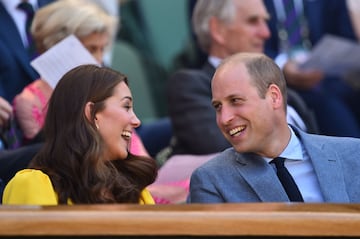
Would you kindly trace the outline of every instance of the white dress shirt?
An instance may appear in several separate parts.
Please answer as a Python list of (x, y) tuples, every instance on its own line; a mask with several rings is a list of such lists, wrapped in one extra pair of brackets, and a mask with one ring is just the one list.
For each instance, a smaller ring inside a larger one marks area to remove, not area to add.
[[(300, 191), (305, 202), (311, 203), (320, 202), (324, 202), (317, 177), (314, 170), (311, 160), (302, 145), (300, 141), (290, 126), (289, 128), (291, 132), (291, 137), (289, 142), (287, 146), (283, 152), (278, 156), (285, 158), (285, 166), (294, 179)], [(264, 158), (268, 163), (273, 159), (270, 158)]]

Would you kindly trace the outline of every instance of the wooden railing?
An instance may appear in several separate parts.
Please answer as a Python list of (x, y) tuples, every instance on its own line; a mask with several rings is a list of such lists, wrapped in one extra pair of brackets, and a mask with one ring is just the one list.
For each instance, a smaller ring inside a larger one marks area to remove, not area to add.
[(52, 207), (0, 206), (0, 237), (16, 238), (23, 237), (90, 237), (135, 237), (139, 238), (148, 237), (156, 238), (160, 236), (164, 238), (206, 237), (224, 236), (229, 237), (287, 237), (327, 237), (331, 238), (338, 237), (360, 237), (360, 204), (312, 204), (254, 203), (249, 204), (208, 204), (176, 205), (96, 205), (56, 206)]

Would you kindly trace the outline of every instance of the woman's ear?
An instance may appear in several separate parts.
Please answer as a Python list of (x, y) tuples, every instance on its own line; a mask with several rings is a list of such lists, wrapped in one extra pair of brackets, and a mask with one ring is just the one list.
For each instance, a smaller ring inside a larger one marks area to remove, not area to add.
[(87, 102), (85, 106), (85, 115), (87, 119), (89, 122), (93, 122), (92, 115), (92, 108), (94, 107), (94, 103), (92, 102)]

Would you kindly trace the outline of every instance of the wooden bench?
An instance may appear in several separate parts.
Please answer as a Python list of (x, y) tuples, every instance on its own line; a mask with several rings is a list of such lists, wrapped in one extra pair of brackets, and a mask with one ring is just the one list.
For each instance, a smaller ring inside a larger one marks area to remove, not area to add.
[(300, 238), (319, 237), (324, 238), (349, 237), (360, 238), (360, 204), (334, 204), (253, 203), (249, 204), (203, 204), (181, 205), (99, 205), (51, 206), (47, 207), (31, 206), (0, 206), (0, 238), (25, 238), (67, 237), (128, 238), (178, 238), (191, 238), (196, 237), (209, 238), (219, 236), (229, 238), (238, 238), (251, 236), (251, 238), (270, 237), (276, 238), (283, 237), (293, 237)]

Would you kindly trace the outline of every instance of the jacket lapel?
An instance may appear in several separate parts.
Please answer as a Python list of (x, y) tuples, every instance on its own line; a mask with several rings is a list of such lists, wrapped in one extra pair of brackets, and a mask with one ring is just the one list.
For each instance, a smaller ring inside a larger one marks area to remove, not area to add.
[(0, 37), (6, 42), (8, 46), (17, 52), (20, 52), (17, 50), (19, 46), (23, 46), (23, 44), (20, 35), (14, 22), (11, 17), (6, 10), (0, 1), (0, 21), (2, 24), (2, 31), (0, 31)]
[(238, 170), (240, 174), (246, 181), (253, 190), (259, 197), (260, 201), (265, 202), (278, 202), (289, 201), (288, 197), (276, 175), (275, 170), (262, 158), (253, 154), (237, 154)]
[(310, 158), (314, 168), (325, 202), (334, 202), (332, 203), (341, 202), (350, 202), (348, 195), (346, 191), (346, 187), (340, 159), (336, 151), (332, 148), (327, 147), (324, 143), (320, 138), (314, 138), (314, 136), (310, 135), (297, 131), (297, 133), (305, 148)]
[(37, 75), (33, 69), (31, 67), (29, 63), (29, 57), (27, 52), (23, 45), (21, 38), (16, 26), (11, 17), (6, 10), (0, 1), (0, 21), (2, 25), (3, 29), (0, 31), (0, 37), (8, 47), (12, 49), (11, 51), (15, 53), (14, 54), (18, 61), (23, 67), (23, 68), (28, 74), (30, 76), (35, 79)]
[(206, 73), (210, 78), (212, 78), (214, 74), (216, 69), (207, 61), (206, 62), (202, 67), (202, 71)]

